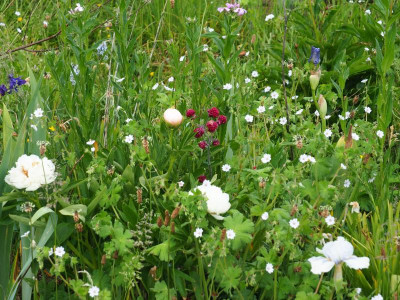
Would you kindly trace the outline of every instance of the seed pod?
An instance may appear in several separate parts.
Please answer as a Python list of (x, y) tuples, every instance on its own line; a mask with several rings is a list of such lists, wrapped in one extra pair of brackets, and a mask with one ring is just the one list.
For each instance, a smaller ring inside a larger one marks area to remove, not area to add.
[(181, 206), (177, 206), (173, 211), (171, 217), (173, 219), (174, 219), (179, 215), (180, 207)]
[(289, 63), (287, 66), (289, 70), (292, 70), (293, 68), (293, 63)]
[(259, 183), (259, 187), (263, 189), (265, 188), (266, 184), (267, 183), (263, 180), (262, 179)]
[(350, 118), (353, 119), (355, 115), (355, 111), (351, 111), (350, 114)]
[(137, 190), (137, 203), (140, 204), (142, 203), (142, 189), (140, 188), (138, 189)]
[(173, 222), (171, 222), (171, 233), (175, 233), (175, 223)]
[(42, 156), (46, 153), (46, 145), (45, 143), (41, 143), (39, 147), (41, 157)]
[(150, 153), (149, 149), (149, 145), (148, 141), (146, 137), (145, 136), (142, 140), (142, 145), (144, 148), (146, 153), (148, 154)]
[(106, 254), (103, 254), (101, 260), (101, 264), (104, 265), (106, 264)]
[(167, 209), (165, 212), (164, 226), (168, 226), (168, 225), (170, 221), (170, 217), (169, 212)]
[(292, 216), (293, 216), (297, 213), (298, 209), (297, 205), (295, 204), (292, 208), (290, 214)]
[(75, 223), (79, 222), (79, 215), (78, 211), (75, 211), (73, 217)]
[(76, 230), (81, 233), (82, 231), (83, 233), (83, 224), (81, 223), (76, 223), (75, 226)]
[(359, 96), (357, 95), (355, 95), (353, 99), (353, 105), (357, 104), (359, 100)]
[(170, 4), (172, 9), (174, 9), (175, 4), (175, 0), (170, 0)]
[(156, 278), (157, 266), (153, 266), (150, 270), (149, 273), (151, 277), (155, 280), (156, 280)]
[(163, 223), (161, 216), (160, 215), (157, 219), (157, 225), (160, 229)]
[(294, 268), (294, 272), (296, 273), (300, 273), (302, 271), (302, 267), (301, 266), (297, 266)]
[(119, 255), (118, 250), (115, 250), (112, 256), (113, 259), (118, 259)]
[(222, 229), (220, 240), (221, 242), (225, 240), (226, 236), (226, 229), (224, 229), (226, 228)]
[(244, 57), (246, 54), (246, 50), (245, 52), (244, 50), (240, 52), (239, 57)]
[(297, 140), (296, 145), (296, 146), (298, 149), (302, 149), (303, 147), (303, 143), (301, 139), (299, 140)]
[(384, 248), (382, 246), (381, 251), (381, 255), (385, 260), (386, 258), (386, 252)]
[(364, 153), (363, 158), (362, 160), (363, 164), (367, 164), (371, 156), (370, 154), (365, 154)]

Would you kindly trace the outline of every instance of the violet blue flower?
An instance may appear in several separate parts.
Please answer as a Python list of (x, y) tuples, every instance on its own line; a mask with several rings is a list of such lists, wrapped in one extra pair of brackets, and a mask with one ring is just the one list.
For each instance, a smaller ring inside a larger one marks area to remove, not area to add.
[(311, 61), (316, 65), (320, 63), (320, 48), (317, 48), (313, 46), (311, 48), (311, 55), (308, 61), (310, 62)]

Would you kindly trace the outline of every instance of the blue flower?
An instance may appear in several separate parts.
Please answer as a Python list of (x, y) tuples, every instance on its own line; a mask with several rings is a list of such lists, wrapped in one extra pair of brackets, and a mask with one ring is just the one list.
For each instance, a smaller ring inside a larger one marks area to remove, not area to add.
[(4, 85), (0, 85), (0, 92), (1, 96), (4, 96), (5, 95), (7, 91), (7, 87), (3, 84)]
[(10, 94), (14, 91), (18, 91), (17, 87), (22, 85), (26, 83), (27, 82), (19, 77), (15, 78), (14, 79), (13, 75), (10, 75), (8, 76), (9, 80), (9, 86), (8, 93), (10, 93)]
[(312, 61), (314, 64), (315, 65), (319, 64), (320, 62), (320, 48), (315, 48), (317, 47), (312, 46), (311, 51), (311, 55), (308, 61), (308, 62)]

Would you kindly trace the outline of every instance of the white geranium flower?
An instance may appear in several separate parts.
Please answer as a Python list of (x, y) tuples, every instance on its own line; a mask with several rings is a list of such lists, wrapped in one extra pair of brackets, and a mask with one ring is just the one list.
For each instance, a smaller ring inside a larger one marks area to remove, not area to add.
[(376, 133), (376, 134), (379, 138), (383, 138), (384, 134), (384, 132), (380, 130), (379, 129)]
[(209, 48), (207, 44), (204, 44), (203, 47), (203, 52), (207, 52), (209, 49)]
[(196, 228), (195, 232), (194, 233), (195, 238), (199, 238), (202, 237), (203, 229), (201, 228)]
[(324, 132), (325, 137), (328, 138), (332, 136), (332, 131), (330, 129), (326, 129)]
[(227, 239), (234, 239), (236, 234), (235, 234), (234, 230), (230, 229), (226, 231), (226, 235)]
[(342, 163), (341, 162), (341, 167), (340, 165), (341, 169), (346, 170), (347, 168), (347, 166)]
[(54, 252), (55, 255), (59, 257), (61, 257), (66, 253), (63, 247), (61, 245), (60, 247), (56, 247), (56, 248)]
[(168, 82), (174, 82), (174, 77), (169, 77), (168, 80)]
[(44, 117), (43, 116), (44, 111), (40, 108), (38, 108), (33, 112), (35, 113), (33, 113), (36, 118)]
[(268, 212), (264, 212), (261, 216), (261, 219), (265, 221), (269, 218), (269, 213)]
[(275, 16), (272, 14), (270, 14), (266, 16), (265, 21), (267, 21), (272, 20)]
[(331, 226), (335, 224), (335, 218), (333, 216), (329, 216), (325, 218), (325, 221), (328, 226)]
[(315, 116), (318, 117), (320, 116), (320, 114), (318, 110), (317, 109), (314, 113)]
[(129, 136), (125, 136), (124, 141), (125, 143), (129, 143), (129, 144), (133, 142), (134, 138), (133, 135), (127, 135)]
[(294, 228), (294, 229), (298, 228), (300, 224), (297, 218), (293, 218), (295, 219), (291, 219), (289, 222), (290, 227)]
[(231, 90), (232, 88), (232, 84), (228, 83), (224, 85), (223, 84), (223, 89), (226, 90)]
[(374, 296), (370, 299), (373, 300), (384, 300), (383, 296), (380, 294)]
[(245, 78), (245, 82), (246, 84), (251, 82), (251, 79), (249, 78)]
[(272, 274), (274, 272), (274, 268), (272, 264), (271, 263), (267, 263), (266, 266), (266, 272), (269, 272), (267, 273)]
[(269, 154), (264, 154), (262, 158), (261, 159), (262, 163), (266, 164), (267, 163), (271, 161), (271, 155)]
[(159, 83), (155, 83), (152, 88), (152, 90), (156, 90), (159, 86)]
[(43, 185), (51, 183), (55, 180), (57, 175), (55, 171), (55, 166), (52, 161), (45, 157), (41, 158), (36, 155), (32, 155), (28, 156), (24, 154), (17, 159), (16, 166), (10, 170), (5, 178), (5, 182), (10, 185), (18, 189), (24, 189), (27, 191), (35, 191)]
[(245, 118), (246, 122), (251, 123), (253, 122), (254, 117), (250, 115), (246, 115)]
[(286, 117), (282, 117), (279, 119), (279, 123), (282, 125), (286, 125), (287, 123), (287, 118)]
[(265, 106), (260, 106), (257, 108), (257, 112), (261, 114), (262, 113), (264, 113), (266, 109), (265, 110)]
[(296, 111), (296, 113), (294, 114), (299, 115), (303, 112), (303, 109), (299, 109), (301, 110)]
[(259, 76), (259, 73), (257, 71), (253, 71), (251, 74), (251, 76), (255, 78)]
[(319, 275), (328, 272), (336, 265), (341, 265), (343, 262), (349, 267), (357, 270), (367, 268), (369, 267), (370, 262), (368, 257), (358, 257), (353, 255), (354, 249), (351, 243), (347, 241), (342, 237), (338, 237), (336, 241), (329, 242), (325, 244), (322, 250), (317, 248), (317, 252), (325, 256), (318, 256), (312, 257), (308, 260), (311, 264), (311, 273)]
[(227, 172), (229, 172), (231, 168), (232, 167), (228, 164), (224, 164), (222, 167), (222, 171)]
[(180, 181), (179, 180), (178, 185), (180, 188), (184, 186), (184, 182), (182, 181)]
[(351, 180), (347, 179), (344, 181), (344, 185), (342, 185), (346, 188), (350, 187), (351, 182), (349, 181)]
[(89, 296), (92, 298), (97, 297), (99, 295), (100, 289), (96, 286), (92, 286), (91, 288), (90, 286), (89, 292)]
[(370, 114), (372, 111), (370, 107), (367, 106), (365, 107), (364, 108), (365, 113)]
[(264, 92), (266, 93), (270, 91), (272, 89), (270, 88), (272, 87), (268, 86), (264, 88)]
[(352, 135), (352, 139), (356, 141), (360, 140), (359, 139), (359, 135), (353, 132)]
[(279, 97), (279, 93), (275, 91), (271, 93), (271, 98), (276, 99)]
[[(223, 221), (224, 217), (220, 215), (226, 213), (230, 209), (231, 205), (229, 201), (229, 194), (225, 193), (218, 187), (213, 185), (207, 180), (205, 180), (202, 185), (195, 188), (195, 190), (199, 190), (202, 194), (207, 202), (207, 207), (208, 213), (210, 213), (215, 219)], [(192, 195), (191, 191), (188, 195)]]

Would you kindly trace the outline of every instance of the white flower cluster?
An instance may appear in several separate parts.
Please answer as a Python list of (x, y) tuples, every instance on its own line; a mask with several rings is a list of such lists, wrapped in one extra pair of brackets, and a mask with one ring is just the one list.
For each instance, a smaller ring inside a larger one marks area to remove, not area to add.
[(57, 175), (55, 171), (55, 166), (52, 161), (45, 157), (42, 159), (36, 155), (31, 155), (29, 156), (24, 154), (17, 160), (16, 164), (17, 165), (10, 170), (5, 178), (5, 182), (10, 185), (18, 189), (24, 189), (27, 191), (35, 191), (43, 185), (51, 183), (55, 180)]
[(309, 162), (314, 163), (316, 162), (315, 158), (311, 156), (306, 154), (302, 154), (301, 156), (300, 154), (299, 160), (302, 164), (303, 163)]
[[(199, 190), (206, 199), (207, 201), (207, 207), (208, 211), (212, 216), (218, 220), (223, 220), (221, 219), (225, 218), (219, 215), (226, 213), (230, 209), (231, 205), (229, 201), (229, 194), (225, 193), (218, 187), (213, 185), (207, 180), (205, 180), (202, 185), (195, 188), (195, 190)], [(188, 193), (191, 194), (193, 193)]]

